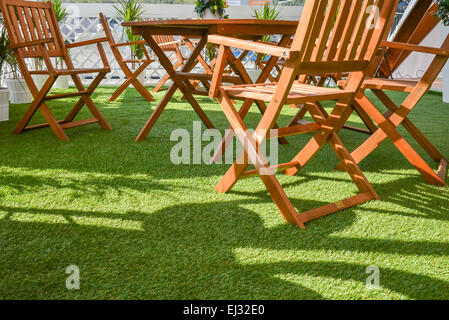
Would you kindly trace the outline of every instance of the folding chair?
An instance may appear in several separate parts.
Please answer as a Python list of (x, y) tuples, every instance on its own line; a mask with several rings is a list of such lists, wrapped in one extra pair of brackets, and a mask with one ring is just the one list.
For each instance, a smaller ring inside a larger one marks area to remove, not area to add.
[[(217, 63), (212, 84), (221, 84), (220, 77), (225, 65), (225, 57), (230, 54), (230, 47), (234, 47), (280, 57), (285, 57), (286, 61), (278, 82), (227, 86), (220, 86), (216, 96), (226, 116), (238, 138), (245, 148), (243, 152), (217, 185), (215, 189), (220, 192), (228, 192), (239, 179), (256, 175), (260, 176), (275, 203), (286, 221), (304, 228), (304, 223), (322, 216), (336, 212), (379, 197), (339, 138), (338, 133), (348, 119), (352, 111), (350, 104), (357, 93), (383, 36), (390, 26), (398, 0), (369, 0), (363, 1), (341, 0), (307, 0), (291, 47), (287, 48), (216, 35), (209, 36), (208, 41), (220, 45), (218, 57), (223, 59)], [(360, 192), (358, 195), (330, 204), (298, 214), (275, 176), (274, 171), (283, 171), (290, 175), (294, 175), (307, 164), (326, 143), (329, 143)], [(303, 133), (317, 132), (305, 146), (290, 162), (274, 166), (270, 166), (258, 150), (261, 144), (267, 139)], [(304, 104), (313, 117), (314, 123), (305, 125), (298, 125), (271, 131), (275, 124), (284, 105)], [(249, 132), (234, 104), (233, 100), (248, 100), (253, 101), (270, 101), (254, 134)], [(326, 88), (304, 84), (302, 78), (308, 75), (314, 75), (344, 72), (351, 73), (343, 89)], [(336, 105), (330, 115), (325, 115), (315, 103), (323, 100), (337, 100)], [(255, 170), (245, 171), (250, 164), (255, 165)], [(217, 88), (212, 85), (210, 93), (217, 92)], [(295, 80), (299, 74), (299, 81)]]
[[(125, 82), (113, 93), (109, 99), (109, 101), (114, 101), (132, 84), (137, 91), (142, 95), (145, 100), (152, 101), (153, 97), (139, 80), (138, 77), (154, 60), (151, 59), (145, 47), (145, 40), (123, 43), (116, 43), (113, 36), (108, 23), (102, 12), (100, 14), (100, 19), (106, 36), (112, 52), (117, 62), (127, 78)], [(132, 46), (134, 45), (140, 45), (145, 55), (145, 59), (131, 59), (125, 60), (122, 55), (119, 48), (125, 46)], [(128, 66), (128, 64), (141, 64), (133, 73)]]
[[(358, 106), (377, 123), (379, 127), (371, 136), (352, 153), (352, 157), (358, 164), (379, 146), (381, 142), (390, 139), (407, 160), (416, 168), (428, 183), (440, 186), (445, 185), (445, 180), (447, 168), (447, 160), (441, 153), (424, 135), (407, 116), (417, 105), (430, 88), (449, 58), (449, 36), (447, 36), (441, 48), (434, 48), (402, 43), (382, 41), (381, 47), (390, 48), (433, 54), (435, 57), (422, 78), (418, 81), (385, 79), (377, 78), (366, 78), (362, 85), (361, 90), (357, 95), (353, 104)], [(411, 146), (397, 130), (397, 126), (402, 125), (439, 166), (436, 173)], [(376, 96), (389, 110), (386, 114), (382, 114), (376, 107), (363, 93), (367, 88), (371, 90)], [(409, 94), (400, 106), (396, 105), (384, 91), (386, 90), (408, 92)], [(336, 169), (344, 168), (341, 164)], [(344, 86), (344, 82), (338, 83)]]
[[(90, 97), (101, 81), (110, 70), (105, 53), (100, 43), (108, 40), (104, 38), (65, 45), (57, 23), (53, 7), (50, 2), (45, 3), (16, 0), (0, 0), (1, 10), (15, 56), (23, 76), (34, 98), (33, 101), (14, 131), (14, 133), (19, 134), (26, 130), (50, 126), (58, 138), (62, 140), (69, 140), (64, 129), (98, 122), (103, 129), (112, 130), (110, 125), (97, 108)], [(104, 66), (100, 68), (86, 69), (75, 69), (68, 53), (67, 49), (91, 44), (96, 44)], [(70, 97), (81, 96), (79, 100), (64, 120), (56, 121), (45, 101)], [(49, 95), (48, 94), (57, 77), (70, 74), (78, 92)], [(47, 70), (35, 71), (29, 70), (25, 59), (41, 57), (45, 63)], [(47, 121), (47, 123), (37, 125), (27, 126), (27, 125), (38, 108)], [(47, 74), (49, 77), (40, 91), (38, 90), (31, 76), (33, 74)], [(76, 116), (85, 104), (95, 118), (85, 120), (73, 121)], [(82, 83), (79, 74), (99, 73), (86, 90)], [(55, 69), (52, 64), (51, 57), (62, 58), (67, 68), (63, 69)]]
[[(175, 56), (172, 58), (174, 63), (174, 69), (176, 70), (184, 65), (184, 63), (187, 59), (183, 57), (182, 52), (181, 54), (180, 46), (185, 44), (183, 39), (179, 40), (175, 40), (172, 35), (157, 35), (153, 37), (160, 47), (164, 52), (172, 52)], [(154, 93), (161, 91), (164, 84), (168, 81), (170, 77), (168, 72), (159, 82), (153, 90)]]

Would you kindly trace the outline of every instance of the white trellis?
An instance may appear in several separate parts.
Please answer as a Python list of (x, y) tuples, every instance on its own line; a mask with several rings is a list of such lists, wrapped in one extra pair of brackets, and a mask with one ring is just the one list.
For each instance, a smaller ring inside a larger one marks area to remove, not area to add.
[[(64, 39), (69, 42), (74, 42), (87, 40), (95, 38), (104, 37), (104, 32), (99, 17), (100, 12), (104, 13), (114, 36), (117, 41), (125, 41), (122, 37), (122, 32), (121, 21), (114, 16), (114, 11), (111, 4), (70, 4), (68, 8), (71, 13), (69, 19), (60, 25)], [(192, 5), (165, 5), (147, 4), (144, 6), (146, 14), (144, 18), (153, 19), (175, 19), (190, 18), (194, 17)], [(87, 46), (89, 47), (76, 48), (70, 49), (70, 54), (76, 66), (83, 68), (91, 68), (102, 64), (96, 46)], [(125, 77), (114, 57), (107, 43), (104, 46), (111, 67), (111, 71), (106, 77), (101, 84), (115, 86), (123, 82)], [(145, 84), (149, 85), (156, 84), (165, 75), (165, 71), (156, 60), (147, 68)], [(228, 8), (230, 15), (235, 18), (251, 18), (254, 8), (250, 6), (240, 6)], [(288, 10), (281, 10), (281, 12), (288, 12), (289, 15), (283, 15), (283, 19), (299, 19), (301, 7), (288, 7)], [(244, 61), (245, 65), (250, 68), (254, 68), (255, 54), (250, 54)], [(130, 59), (131, 52), (129, 48), (123, 47), (121, 49), (125, 59)], [(84, 75), (83, 81), (88, 82), (93, 78), (89, 75)], [(183, 55), (188, 56), (190, 50), (183, 48)], [(194, 72), (201, 72), (202, 68), (199, 64)]]

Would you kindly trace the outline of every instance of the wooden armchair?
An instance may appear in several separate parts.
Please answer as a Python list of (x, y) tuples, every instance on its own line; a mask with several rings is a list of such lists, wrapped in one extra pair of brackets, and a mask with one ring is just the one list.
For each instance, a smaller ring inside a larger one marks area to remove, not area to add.
[[(244, 147), (244, 151), (217, 185), (215, 189), (220, 192), (228, 192), (239, 179), (259, 175), (285, 220), (304, 228), (304, 223), (322, 216), (374, 199), (378, 199), (378, 196), (338, 136), (339, 131), (352, 113), (351, 103), (363, 82), (380, 42), (390, 26), (398, 0), (357, 1), (347, 0), (307, 0), (291, 48), (269, 45), (216, 35), (209, 36), (208, 41), (219, 45), (219, 53), (209, 94), (217, 98), (237, 137)], [(298, 214), (275, 176), (277, 170), (293, 176), (306, 165), (327, 142), (328, 142), (360, 192), (352, 197)], [(226, 86), (222, 85), (223, 71), (226, 65), (226, 57), (231, 55), (230, 47), (253, 51), (277, 57), (282, 57), (286, 60), (278, 83), (261, 83)], [(290, 162), (270, 166), (264, 156), (260, 154), (261, 145), (268, 139), (312, 132), (317, 132), (305, 146)], [(313, 117), (314, 123), (297, 125), (272, 131), (284, 105), (299, 105), (304, 104)], [(254, 133), (248, 131), (241, 114), (236, 110), (234, 100), (270, 102)], [(315, 86), (304, 84), (304, 79), (309, 75), (318, 75), (341, 72), (349, 72), (349, 77), (343, 88), (339, 89)], [(316, 104), (327, 99), (337, 101), (333, 110), (328, 116)], [(254, 166), (254, 170), (245, 171), (250, 164)]]
[[(184, 63), (187, 59), (183, 57), (182, 53), (180, 49), (180, 46), (185, 44), (183, 39), (179, 40), (175, 40), (173, 35), (157, 35), (153, 37), (156, 42), (164, 52), (171, 53), (175, 55), (173, 59), (174, 69), (176, 70), (184, 65)], [(153, 90), (154, 93), (161, 91), (163, 86), (170, 78), (169, 74), (166, 74), (159, 82)]]
[[(27, 130), (50, 126), (58, 138), (62, 140), (69, 140), (63, 129), (94, 123), (99, 123), (104, 130), (113, 130), (91, 99), (92, 94), (110, 69), (104, 50), (100, 43), (108, 40), (103, 38), (66, 45), (60, 32), (53, 7), (50, 2), (45, 3), (16, 0), (0, 0), (0, 6), (13, 50), (23, 76), (34, 98), (28, 109), (14, 131), (14, 133), (19, 134)], [(75, 68), (66, 49), (96, 44), (104, 67), (89, 69), (79, 69)], [(80, 100), (76, 104), (65, 119), (59, 121), (55, 119), (45, 101), (70, 97), (80, 96)], [(70, 75), (76, 87), (77, 92), (47, 95), (58, 77), (63, 75)], [(47, 69), (39, 71), (30, 71), (26, 62), (26, 58), (42, 58)], [(42, 88), (38, 90), (31, 76), (33, 74), (44, 74), (50, 76)], [(39, 108), (47, 123), (37, 125), (27, 126), (32, 117)], [(85, 104), (94, 117), (86, 120), (73, 121), (76, 116)], [(98, 74), (87, 89), (83, 85), (79, 75), (92, 73)], [(67, 69), (54, 69), (51, 58), (62, 58)]]
[[(418, 171), (429, 184), (444, 186), (448, 161), (440, 151), (434, 146), (408, 117), (409, 113), (414, 109), (423, 97), (427, 93), (449, 59), (449, 36), (447, 36), (441, 48), (435, 48), (403, 43), (383, 41), (380, 47), (398, 49), (411, 52), (420, 52), (436, 56), (420, 80), (399, 80), (379, 78), (366, 78), (362, 84), (361, 89), (353, 103), (376, 122), (378, 128), (365, 142), (352, 152), (353, 159), (358, 163), (368, 156), (386, 139), (390, 139), (397, 148), (404, 156)], [(398, 131), (397, 126), (402, 125), (438, 166), (436, 173), (404, 138)], [(382, 113), (363, 93), (369, 88), (389, 111), (385, 114)], [(400, 105), (395, 104), (385, 91), (396, 91), (410, 93)], [(345, 82), (340, 80), (339, 85), (344, 86)], [(342, 169), (341, 163), (337, 168)]]
[[(116, 43), (113, 36), (108, 23), (102, 12), (100, 14), (100, 18), (104, 31), (113, 54), (120, 67), (128, 79), (113, 93), (109, 99), (109, 101), (114, 101), (132, 84), (137, 91), (142, 95), (145, 100), (152, 101), (153, 97), (138, 79), (138, 77), (154, 60), (151, 59), (145, 47), (145, 41), (143, 40), (134, 42), (120, 43)], [(144, 59), (133, 59), (125, 60), (122, 55), (119, 48), (125, 46), (132, 46), (135, 45), (140, 45), (144, 53), (145, 57)], [(128, 66), (128, 64), (141, 64), (133, 73)]]

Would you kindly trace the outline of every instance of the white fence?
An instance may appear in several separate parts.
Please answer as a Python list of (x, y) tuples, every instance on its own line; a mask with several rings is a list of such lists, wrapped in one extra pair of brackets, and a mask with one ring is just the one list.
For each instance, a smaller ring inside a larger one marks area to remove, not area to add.
[[(105, 36), (99, 18), (99, 13), (103, 12), (106, 17), (113, 32), (115, 38), (118, 42), (123, 41), (121, 22), (116, 18), (112, 4), (71, 4), (67, 6), (71, 13), (70, 18), (60, 26), (65, 39), (69, 42), (81, 41)], [(195, 17), (194, 9), (194, 5), (172, 5), (146, 4), (144, 6), (146, 19), (186, 19)], [(101, 61), (96, 46), (88, 46), (90, 47), (77, 48), (71, 49), (70, 54), (74, 62), (77, 67), (88, 68), (101, 65)], [(116, 85), (122, 83), (125, 77), (114, 58), (107, 44), (105, 42), (104, 46), (112, 69), (101, 85)], [(145, 85), (156, 84), (165, 73), (165, 71), (156, 60), (147, 68)], [(231, 18), (252, 18), (253, 14), (254, 6), (236, 6), (227, 8), (227, 12)], [(299, 19), (303, 7), (280, 7), (281, 14), (281, 18), (287, 20), (299, 20)], [(253, 64), (254, 56), (250, 56), (243, 62), (250, 68)], [(125, 59), (129, 59), (131, 53), (129, 48), (122, 48)], [(92, 78), (89, 74), (82, 79), (88, 83)], [(189, 56), (189, 51), (185, 48), (183, 54)], [(197, 71), (202, 71), (199, 65)]]

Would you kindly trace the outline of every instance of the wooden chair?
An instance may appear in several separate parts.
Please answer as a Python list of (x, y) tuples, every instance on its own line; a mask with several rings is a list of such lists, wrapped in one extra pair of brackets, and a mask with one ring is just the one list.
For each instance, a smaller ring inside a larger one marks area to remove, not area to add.
[[(153, 97), (140, 81), (138, 80), (138, 76), (154, 61), (150, 57), (145, 47), (145, 40), (123, 43), (116, 43), (113, 36), (108, 23), (102, 12), (100, 14), (100, 19), (106, 36), (112, 52), (117, 62), (127, 78), (125, 82), (113, 93), (109, 99), (109, 101), (114, 101), (132, 84), (137, 91), (142, 95), (145, 100), (152, 101)], [(145, 59), (124, 59), (120, 51), (120, 47), (127, 46), (132, 46), (135, 45), (140, 45), (145, 55)], [(133, 72), (131, 70), (128, 66), (128, 64), (140, 64), (138, 68)]]
[[(173, 53), (175, 56), (171, 59), (173, 59), (174, 69), (176, 70), (184, 65), (184, 63), (186, 60), (181, 53), (180, 46), (185, 44), (183, 39), (179, 40), (175, 40), (173, 35), (155, 35), (153, 37), (160, 47), (164, 52)], [(169, 74), (166, 74), (159, 82), (153, 90), (155, 93), (163, 90), (163, 86), (170, 78)]]
[[(210, 35), (207, 41), (220, 45), (217, 64), (214, 73), (210, 93), (217, 98), (229, 122), (245, 150), (217, 185), (216, 190), (220, 192), (228, 192), (239, 179), (256, 175), (260, 176), (275, 203), (286, 221), (305, 228), (304, 223), (322, 216), (374, 199), (380, 199), (337, 135), (352, 113), (351, 102), (356, 95), (370, 66), (379, 43), (391, 24), (398, 0), (371, 0), (363, 1), (341, 0), (307, 0), (291, 48), (262, 44), (229, 37)], [(326, 143), (330, 145), (361, 193), (353, 197), (298, 214), (274, 174), (275, 171), (283, 171), (290, 175), (294, 175), (307, 164)], [(221, 86), (221, 76), (226, 63), (226, 56), (232, 54), (229, 47), (233, 47), (285, 58), (286, 62), (278, 82), (246, 85)], [(258, 151), (261, 144), (267, 139), (303, 133), (317, 132), (305, 147), (289, 162), (271, 167)], [(233, 100), (248, 100), (253, 101), (268, 101), (269, 104), (254, 134), (249, 132), (234, 104)], [(275, 124), (284, 105), (304, 104), (313, 117), (314, 123), (305, 125), (298, 125), (271, 131)], [(342, 89), (327, 88), (304, 84), (304, 77), (315, 74), (350, 72), (349, 78)], [(315, 103), (324, 100), (337, 100), (336, 105), (330, 115), (325, 115)], [(255, 165), (255, 170), (246, 171), (249, 164)], [(299, 81), (294, 80), (299, 76)]]
[[(58, 138), (62, 140), (69, 140), (64, 129), (98, 122), (103, 129), (112, 130), (110, 125), (97, 108), (90, 97), (101, 81), (110, 70), (104, 51), (100, 43), (105, 42), (106, 38), (92, 40), (66, 45), (60, 32), (53, 7), (50, 2), (45, 3), (16, 0), (0, 0), (0, 6), (13, 50), (23, 76), (34, 98), (28, 109), (14, 131), (14, 133), (19, 134), (26, 130), (50, 126)], [(96, 43), (104, 66), (92, 69), (76, 69), (73, 64), (68, 53), (67, 49)], [(56, 121), (45, 101), (70, 97), (81, 96), (79, 100), (64, 120)], [(78, 91), (69, 93), (48, 95), (52, 86), (58, 77), (64, 75), (70, 75)], [(29, 71), (25, 58), (43, 58), (47, 70), (35, 71)], [(38, 108), (47, 121), (47, 123), (37, 125), (27, 126), (27, 125)], [(73, 121), (76, 116), (85, 104), (95, 118), (85, 120)], [(38, 90), (31, 76), (33, 74), (45, 74), (49, 76), (42, 89)], [(89, 74), (92, 73), (99, 73), (86, 90), (79, 77), (80, 74)], [(67, 69), (55, 69), (51, 61), (51, 57), (62, 58)]]
[[(445, 184), (445, 180), (447, 168), (447, 160), (442, 154), (424, 135), (407, 116), (417, 105), (430, 88), (449, 58), (449, 36), (447, 36), (441, 48), (434, 48), (402, 43), (383, 41), (380, 46), (387, 48), (392, 48), (406, 51), (426, 53), (436, 55), (421, 79), (417, 81), (374, 78), (366, 78), (353, 104), (358, 106), (378, 124), (379, 128), (351, 154), (357, 164), (371, 153), (386, 139), (390, 139), (407, 160), (416, 168), (428, 183), (441, 186)], [(411, 135), (434, 161), (439, 164), (437, 172), (433, 170), (411, 146), (397, 130), (397, 127), (402, 124)], [(378, 109), (363, 93), (369, 88), (389, 111), (384, 115)], [(410, 93), (400, 106), (396, 105), (385, 92), (387, 90), (405, 92)], [(336, 169), (342, 169), (343, 165), (339, 165)], [(344, 81), (338, 84), (345, 86)]]

